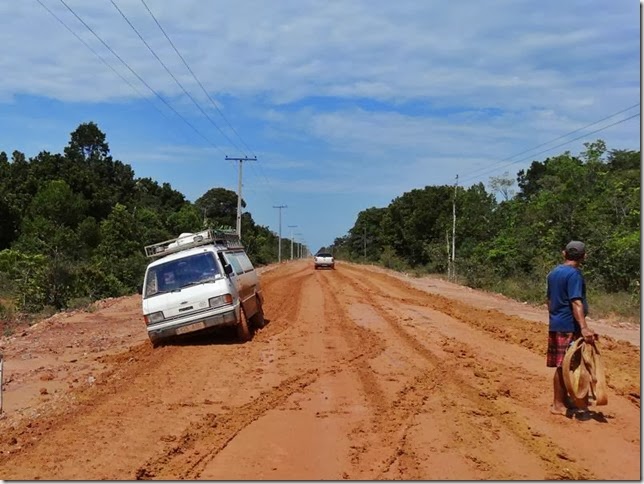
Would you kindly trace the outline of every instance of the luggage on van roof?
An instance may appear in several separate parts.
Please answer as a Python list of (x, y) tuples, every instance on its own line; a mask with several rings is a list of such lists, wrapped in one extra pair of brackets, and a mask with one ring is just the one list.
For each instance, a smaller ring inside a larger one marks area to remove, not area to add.
[(235, 230), (213, 229), (207, 229), (196, 233), (182, 233), (179, 237), (154, 244), (148, 245), (144, 248), (146, 256), (152, 258), (161, 257), (191, 248), (209, 244), (219, 245), (229, 249), (244, 248)]

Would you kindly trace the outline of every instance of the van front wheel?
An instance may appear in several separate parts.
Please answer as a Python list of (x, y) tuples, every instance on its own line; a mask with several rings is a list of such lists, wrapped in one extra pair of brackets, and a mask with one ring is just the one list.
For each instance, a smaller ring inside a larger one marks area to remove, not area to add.
[(240, 319), (237, 325), (237, 335), (239, 340), (243, 342), (250, 341), (251, 335), (247, 319), (245, 315), (243, 309), (240, 312)]
[(157, 348), (162, 345), (162, 342), (160, 338), (153, 337), (149, 336), (150, 342), (153, 348)]
[(255, 328), (260, 328), (260, 329), (264, 327), (266, 323), (265, 322), (263, 310), (262, 305), (260, 298), (256, 295), (257, 308), (257, 312), (249, 319)]

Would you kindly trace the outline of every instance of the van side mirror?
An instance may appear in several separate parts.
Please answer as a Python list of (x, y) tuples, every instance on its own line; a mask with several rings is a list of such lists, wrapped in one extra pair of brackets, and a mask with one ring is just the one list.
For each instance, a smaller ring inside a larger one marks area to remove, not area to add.
[(143, 289), (143, 285), (141, 284), (137, 286), (137, 288), (138, 294), (142, 295)]
[(224, 271), (226, 275), (229, 275), (233, 273), (233, 269), (231, 265), (230, 264), (226, 264), (224, 267)]

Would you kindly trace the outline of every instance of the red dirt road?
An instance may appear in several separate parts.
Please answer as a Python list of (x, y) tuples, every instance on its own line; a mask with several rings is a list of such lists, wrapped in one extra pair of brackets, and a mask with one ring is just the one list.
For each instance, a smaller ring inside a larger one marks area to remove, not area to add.
[(608, 406), (594, 408), (587, 420), (550, 415), (552, 370), (545, 367), (546, 325), (517, 315), (518, 304), (462, 288), (408, 281), (380, 270), (340, 263), (335, 270), (315, 271), (309, 261), (297, 261), (262, 272), (267, 326), (246, 343), (238, 344), (228, 332), (153, 349), (146, 338), (137, 296), (102, 302), (96, 311), (58, 315), (0, 343), (5, 359), (4, 415), (0, 420), (0, 479), (164, 479), (269, 479), (273, 480), (342, 479), (531, 479), (640, 479), (640, 348), (623, 340), (639, 341), (639, 329), (619, 328), (618, 339), (603, 335), (600, 341), (610, 389)]

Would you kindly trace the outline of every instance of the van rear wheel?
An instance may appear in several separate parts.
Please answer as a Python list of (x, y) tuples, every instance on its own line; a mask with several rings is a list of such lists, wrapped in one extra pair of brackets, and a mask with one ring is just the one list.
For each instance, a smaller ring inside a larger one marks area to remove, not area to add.
[(237, 325), (237, 335), (239, 340), (243, 342), (250, 340), (251, 336), (247, 318), (243, 310), (240, 310), (240, 319)]

